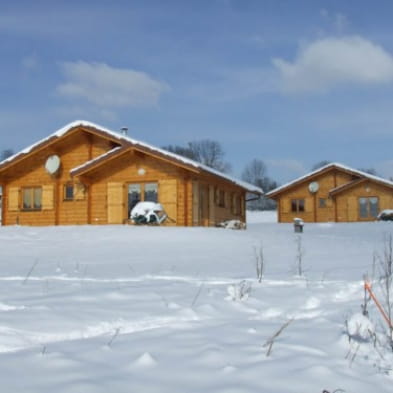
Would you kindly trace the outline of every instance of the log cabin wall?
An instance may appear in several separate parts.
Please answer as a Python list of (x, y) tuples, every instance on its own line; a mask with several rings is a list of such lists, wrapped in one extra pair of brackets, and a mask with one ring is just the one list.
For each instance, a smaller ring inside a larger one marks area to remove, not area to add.
[[(210, 178), (209, 182), (202, 177), (195, 175), (190, 176), (187, 171), (174, 165), (138, 152), (130, 151), (112, 160), (111, 164), (98, 169), (81, 178), (81, 182), (90, 184), (89, 188), (91, 209), (91, 216), (88, 221), (92, 224), (118, 224), (127, 222), (129, 217), (128, 200), (128, 184), (141, 184), (158, 183), (158, 202), (162, 204), (170, 219), (166, 221), (164, 225), (193, 226), (214, 226), (225, 220), (238, 219), (245, 221), (244, 199), (245, 193), (239, 188), (221, 184), (217, 186)], [(219, 204), (219, 192), (224, 192), (224, 204)], [(142, 175), (139, 170), (143, 169)]]
[(192, 202), (193, 226), (217, 226), (224, 221), (233, 220), (239, 220), (246, 223), (245, 210), (245, 199), (246, 195), (245, 191), (238, 187), (222, 182), (218, 182), (202, 176), (199, 180), (194, 180), (193, 185), (193, 200)]
[[(70, 177), (69, 170), (111, 149), (111, 143), (91, 136), (87, 137), (84, 133), (73, 133), (52, 146), (49, 146), (17, 163), (12, 168), (12, 176), (7, 174), (3, 181), (5, 192), (3, 215), (3, 225), (14, 225), (14, 224), (39, 226), (52, 225), (87, 224), (88, 200), (86, 191)], [(42, 188), (42, 209), (23, 209), (23, 190), (27, 188)], [(53, 154), (59, 155), (61, 162), (61, 168), (56, 176), (49, 175), (44, 167), (46, 159)], [(70, 200), (65, 200), (64, 188), (67, 183), (76, 184), (77, 198)]]
[[(371, 181), (367, 181), (351, 188), (347, 191), (339, 194), (336, 199), (338, 214), (338, 222), (374, 221), (376, 218), (372, 211), (371, 212), (369, 203), (371, 199), (376, 200), (378, 212), (385, 209), (392, 209), (393, 205), (393, 193), (392, 189)], [(360, 199), (365, 202), (364, 212), (361, 215), (360, 203)]]
[[(337, 165), (332, 165), (332, 168), (313, 174), (290, 185), (274, 194), (273, 198), (277, 200), (279, 222), (291, 222), (297, 217), (302, 219), (306, 222), (348, 222), (371, 221), (376, 220), (378, 214), (381, 210), (393, 208), (393, 183), (386, 180), (371, 177), (364, 173)], [(317, 182), (319, 187), (317, 191), (313, 193), (308, 189), (311, 182)]]
[[(214, 226), (226, 220), (237, 219), (245, 222), (245, 189), (217, 176), (173, 162), (164, 156), (159, 158), (150, 153), (128, 145), (90, 164), (86, 169), (83, 165), (95, 158), (103, 155), (119, 145), (113, 137), (105, 138), (99, 133), (77, 127), (59, 138), (55, 136), (39, 144), (34, 150), (4, 168), (0, 178), (3, 192), (2, 217), (2, 225), (29, 225), (38, 226), (92, 224), (122, 224), (129, 221), (129, 185), (140, 185), (142, 189), (157, 185), (158, 202), (163, 205), (170, 219), (164, 225), (193, 226)], [(46, 160), (52, 155), (56, 155), (60, 158), (61, 166), (55, 175), (49, 175), (45, 168)], [(71, 169), (83, 167), (74, 177), (70, 173)]]
[(90, 184), (89, 188), (91, 205), (91, 211), (90, 224), (119, 224), (127, 222), (129, 217), (128, 200), (128, 184), (140, 185), (142, 192), (146, 184), (156, 183), (158, 187), (158, 202), (162, 203), (170, 218), (165, 224), (170, 225), (186, 225), (187, 212), (185, 208), (190, 205), (189, 195), (186, 203), (185, 191), (190, 189), (185, 170), (174, 165), (134, 151), (130, 151), (112, 160), (110, 164), (101, 167), (85, 176), (80, 177), (82, 181)]
[[(307, 222), (323, 222), (336, 221), (336, 208), (334, 198), (329, 196), (330, 190), (339, 186), (346, 184), (352, 180), (351, 175), (337, 171), (331, 171), (326, 173), (292, 187), (286, 192), (281, 195), (278, 201), (278, 211), (279, 222), (293, 222), (293, 218), (300, 218)], [(318, 182), (319, 188), (316, 193), (309, 192), (309, 185), (312, 180)], [(304, 211), (300, 208), (301, 201), (304, 201)]]

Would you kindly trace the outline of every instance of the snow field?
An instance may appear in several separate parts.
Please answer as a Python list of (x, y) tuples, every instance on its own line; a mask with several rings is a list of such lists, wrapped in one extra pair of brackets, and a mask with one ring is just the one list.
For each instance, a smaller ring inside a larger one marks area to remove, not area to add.
[[(301, 240), (305, 277), (295, 276), (296, 243), (292, 225), (278, 224), (265, 216), (260, 224), (256, 217), (245, 232), (210, 228), (155, 228), (125, 226), (36, 228), (16, 227), (0, 227), (0, 322), (0, 366), (3, 391), (12, 392), (175, 392), (251, 392), (288, 393), (332, 391), (339, 388), (349, 393), (390, 392), (393, 380), (389, 367), (393, 360), (392, 354), (386, 350), (383, 361), (367, 339), (349, 342), (345, 324), (347, 319), (354, 334), (363, 297), (362, 275), (371, 269), (373, 252), (382, 251), (384, 234), (391, 232), (391, 223), (347, 224), (306, 224)], [(266, 262), (265, 276), (261, 284), (256, 281), (254, 249), (262, 247)], [(249, 297), (241, 301), (231, 301), (231, 288), (237, 288), (243, 279), (251, 286)], [(264, 344), (290, 319), (294, 319), (274, 342), (270, 357)], [(377, 330), (383, 328), (378, 314), (370, 304), (370, 316)]]

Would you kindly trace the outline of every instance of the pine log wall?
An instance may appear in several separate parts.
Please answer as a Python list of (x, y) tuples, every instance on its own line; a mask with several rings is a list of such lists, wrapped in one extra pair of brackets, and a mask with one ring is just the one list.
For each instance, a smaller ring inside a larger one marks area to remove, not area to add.
[[(294, 218), (300, 218), (307, 222), (346, 222), (369, 221), (375, 220), (375, 217), (360, 218), (359, 209), (359, 198), (377, 197), (379, 202), (379, 211), (393, 208), (393, 189), (371, 181), (363, 181), (356, 186), (351, 187), (337, 194), (330, 195), (330, 191), (342, 186), (346, 185), (354, 181), (354, 177), (347, 173), (337, 170), (322, 174), (307, 181), (292, 186), (286, 191), (281, 193), (277, 200), (279, 222), (293, 222)], [(292, 211), (292, 200), (304, 200), (305, 204), (305, 208), (303, 212), (299, 211)], [(317, 192), (311, 193), (308, 188), (311, 181), (318, 182), (319, 188)], [(320, 198), (326, 201), (325, 207), (320, 206)]]
[[(96, 135), (83, 132), (73, 132), (51, 145), (35, 152), (14, 165), (1, 180), (3, 188), (3, 225), (31, 225), (35, 226), (101, 224), (121, 224), (129, 222), (128, 218), (127, 189), (129, 183), (145, 183), (154, 182), (158, 183), (158, 202), (163, 204), (171, 220), (167, 221), (166, 225), (193, 226), (214, 226), (225, 220), (234, 219), (245, 221), (245, 191), (240, 187), (212, 176), (198, 174), (166, 161), (135, 150), (128, 151), (116, 158), (79, 177), (71, 177), (70, 170), (113, 149), (115, 144)], [(35, 211), (22, 209), (22, 190), (26, 187), (42, 187), (42, 208)], [(49, 175), (45, 169), (45, 163), (48, 157), (55, 154), (61, 159), (61, 170), (54, 176)], [(66, 200), (64, 194), (64, 185), (71, 181), (77, 193), (72, 200)], [(219, 204), (217, 198), (220, 189), (224, 194), (224, 204)], [(234, 205), (237, 197), (240, 202), (236, 209)], [(144, 168), (144, 173), (137, 172), (140, 168)]]

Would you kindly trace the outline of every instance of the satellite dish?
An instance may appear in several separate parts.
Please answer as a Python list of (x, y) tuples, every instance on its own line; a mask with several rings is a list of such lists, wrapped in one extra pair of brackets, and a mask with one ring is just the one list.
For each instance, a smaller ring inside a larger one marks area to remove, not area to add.
[(56, 173), (60, 167), (60, 160), (59, 156), (56, 155), (52, 155), (48, 157), (45, 163), (45, 168), (47, 172), (51, 175), (57, 174)]
[(316, 193), (319, 189), (319, 185), (318, 182), (311, 182), (308, 187), (310, 192), (312, 193)]

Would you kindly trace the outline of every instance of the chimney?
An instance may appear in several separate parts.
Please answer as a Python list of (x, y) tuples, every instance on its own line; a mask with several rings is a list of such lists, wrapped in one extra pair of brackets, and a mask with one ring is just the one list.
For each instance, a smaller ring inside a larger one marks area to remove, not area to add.
[(128, 134), (128, 127), (122, 127), (121, 130), (120, 129), (122, 135), (127, 136)]

